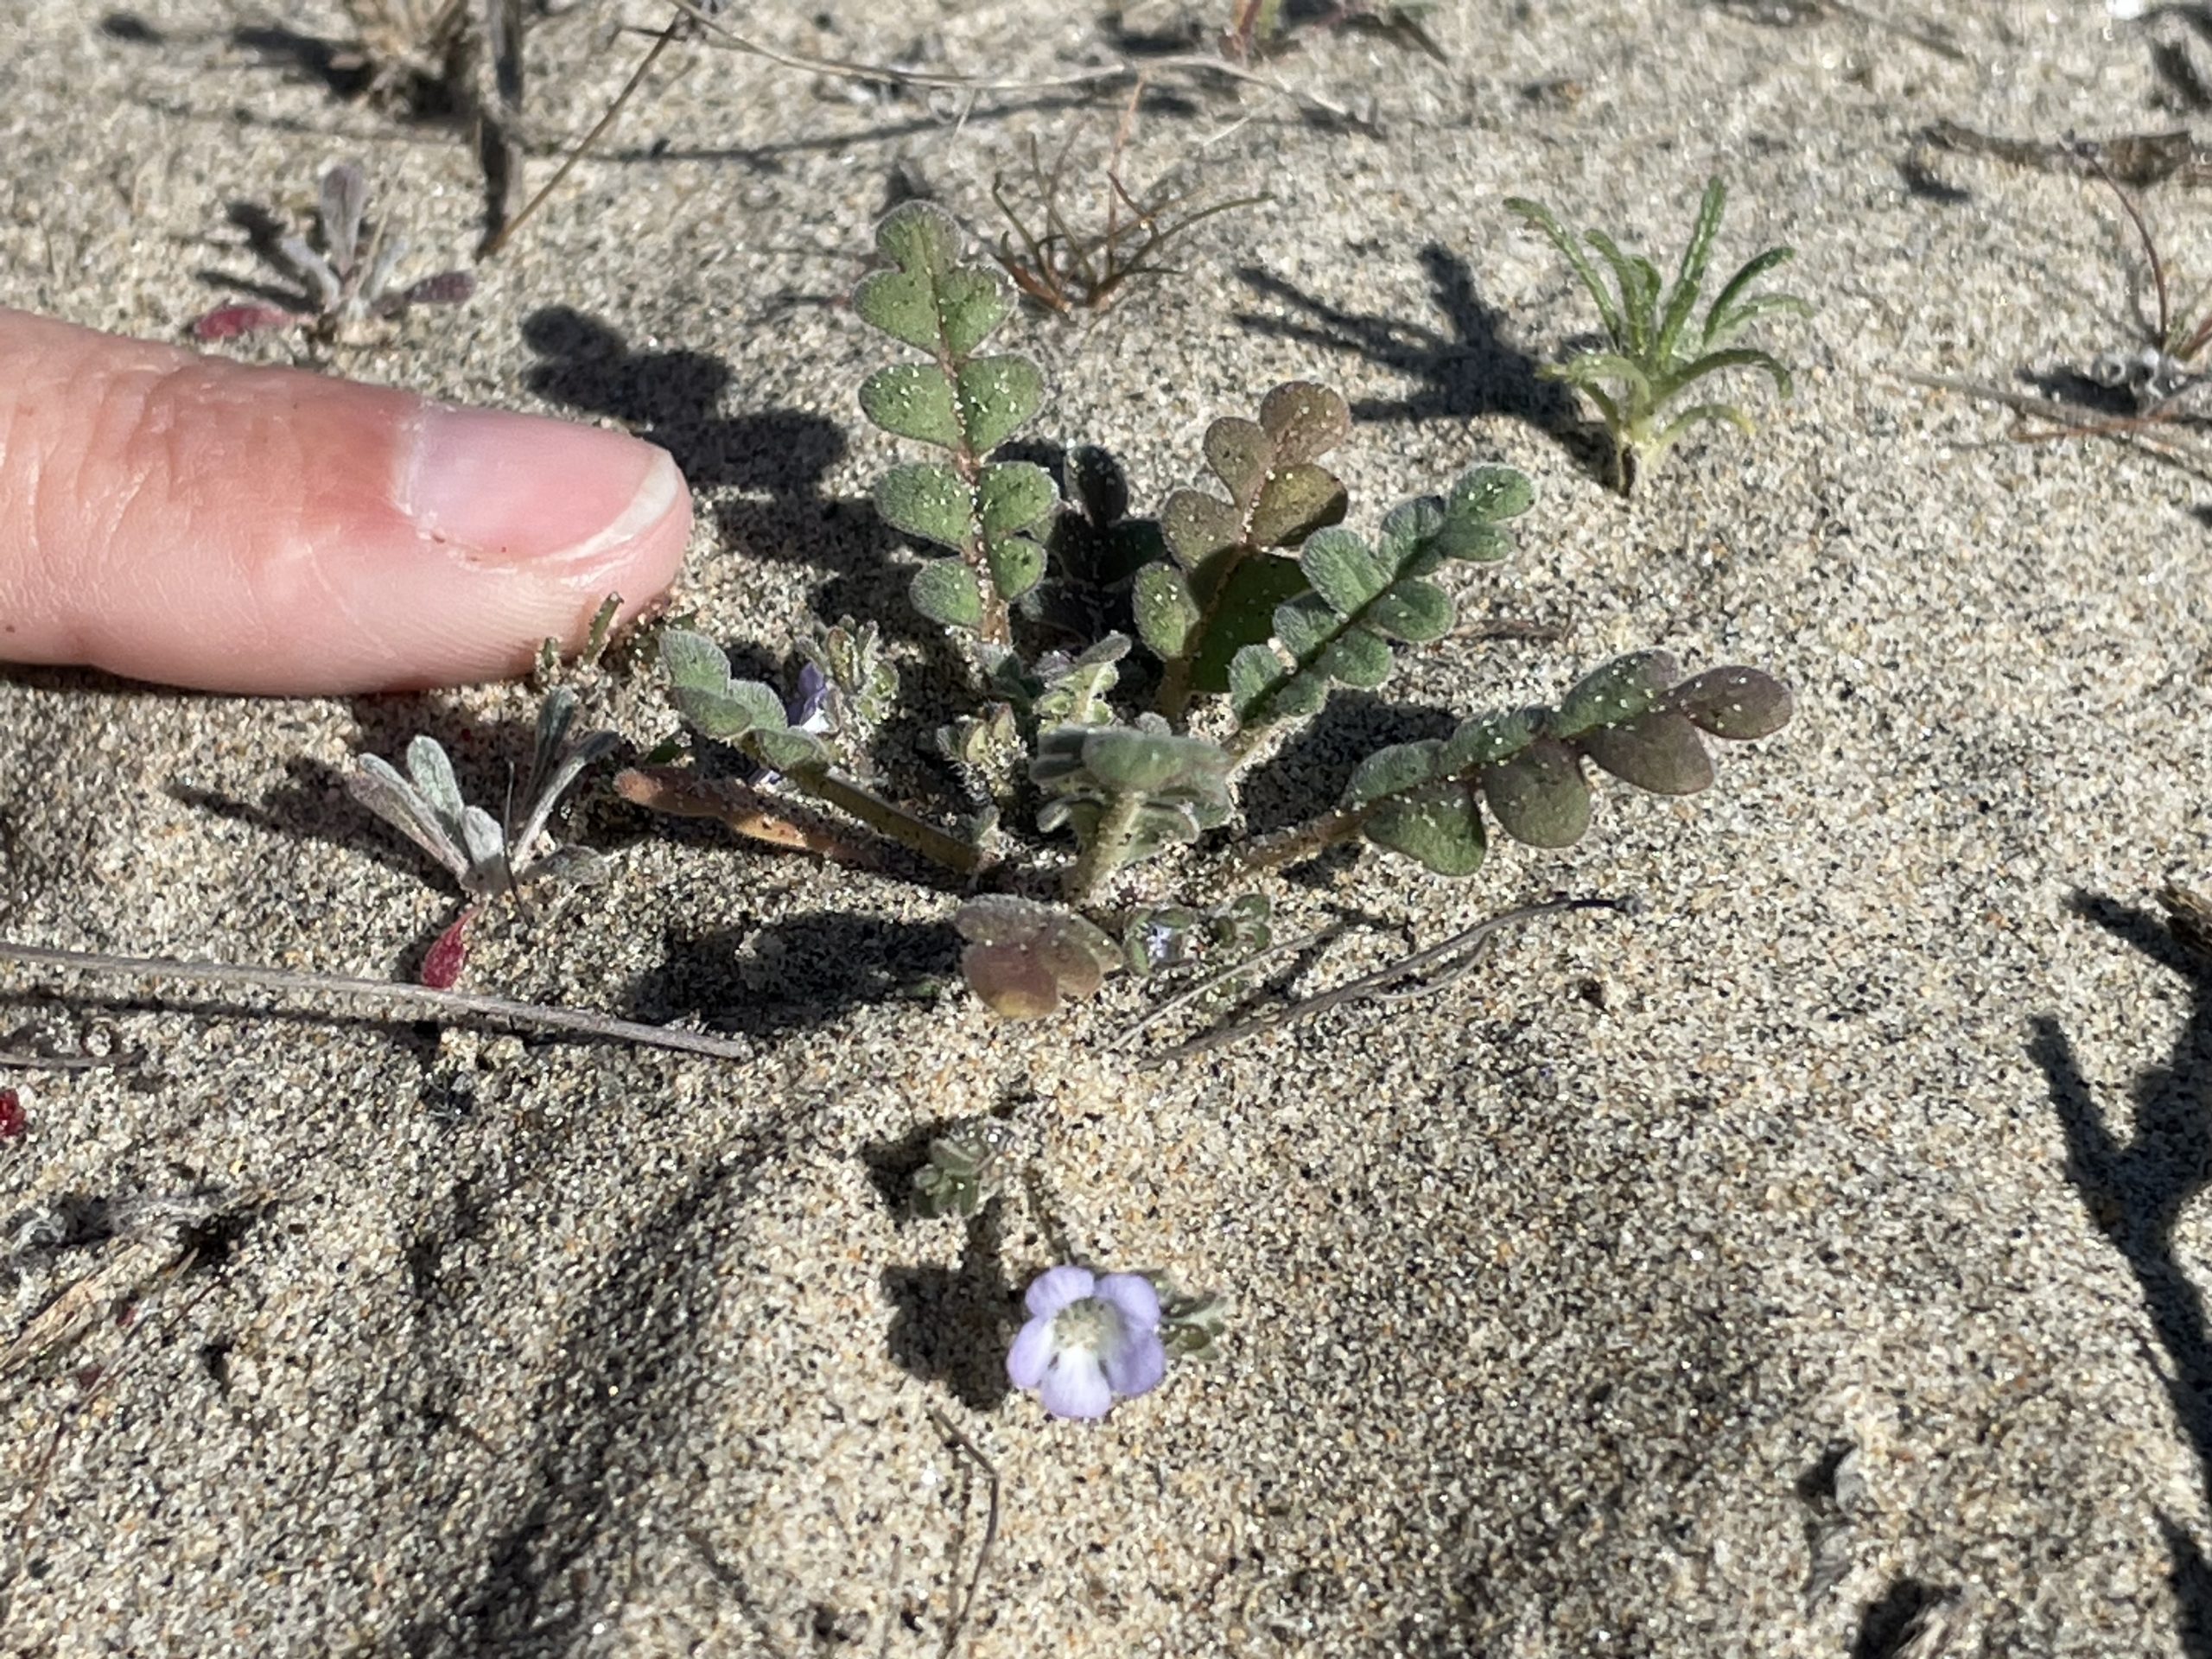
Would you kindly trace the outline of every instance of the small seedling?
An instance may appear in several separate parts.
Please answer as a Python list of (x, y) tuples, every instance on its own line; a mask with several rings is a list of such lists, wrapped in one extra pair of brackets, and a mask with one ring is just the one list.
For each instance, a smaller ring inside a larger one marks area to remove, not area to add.
[(1659, 270), (1648, 259), (1623, 253), (1610, 235), (1589, 229), (1583, 238), (1611, 270), (1615, 286), (1610, 291), (1595, 266), (1548, 208), (1525, 198), (1508, 198), (1505, 206), (1543, 233), (1560, 250), (1598, 307), (1611, 349), (1584, 352), (1541, 372), (1581, 390), (1597, 405), (1611, 442), (1617, 488), (1626, 496), (1638, 473), (1700, 423), (1726, 422), (1749, 435), (1754, 429), (1751, 417), (1734, 404), (1713, 402), (1675, 409), (1675, 402), (1691, 385), (1713, 374), (1747, 367), (1767, 374), (1784, 399), (1793, 390), (1789, 369), (1765, 350), (1729, 345), (1754, 322), (1774, 315), (1811, 315), (1808, 302), (1783, 293), (1752, 294), (1752, 284), (1794, 256), (1786, 245), (1766, 249), (1738, 269), (1697, 324), (1692, 321), (1725, 207), (1726, 186), (1717, 178), (1709, 181), (1671, 288), (1664, 290)]
[[(950, 461), (893, 467), (875, 491), (887, 521), (953, 554), (925, 563), (912, 597), (966, 648), (976, 709), (938, 731), (937, 745), (984, 804), (969, 823), (944, 827), (861, 777), (866, 755), (802, 728), (774, 687), (733, 677), (728, 655), (703, 635), (668, 629), (660, 647), (675, 709), (693, 733), (779, 775), (772, 790), (719, 780), (702, 766), (624, 774), (617, 790), (639, 803), (740, 824), (746, 834), (773, 797), (805, 798), (869, 836), (996, 889), (968, 899), (954, 914), (968, 983), (999, 1014), (1032, 1020), (1095, 995), (1114, 973), (1149, 974), (1209, 950), (1255, 962), (1269, 954), (1268, 895), (1221, 892), (1227, 868), (1211, 844), (1236, 818), (1238, 773), (1282, 732), (1319, 713), (1337, 688), (1383, 685), (1400, 653), (1450, 636), (1457, 610), (1443, 575), (1507, 557), (1535, 496), (1529, 479), (1505, 466), (1473, 467), (1445, 493), (1404, 501), (1365, 537), (1346, 529), (1347, 491), (1319, 460), (1350, 435), (1350, 410), (1330, 388), (1294, 381), (1268, 392), (1253, 419), (1217, 419), (1205, 434), (1204, 455), (1221, 489), (1172, 492), (1154, 525), (1128, 518), (1126, 480), (1090, 452), (1066, 470), (1076, 501), (1065, 502), (1043, 467), (991, 454), (1042, 402), (1042, 375), (1027, 358), (979, 351), (1013, 305), (1004, 281), (963, 256), (958, 230), (942, 210), (918, 201), (895, 209), (877, 232), (887, 266), (862, 280), (854, 308), (868, 322), (929, 355), (869, 377), (861, 402), (884, 428), (949, 452)], [(1587, 677), (1557, 706), (1471, 719), (1449, 740), (1384, 747), (1359, 764), (1335, 810), (1236, 855), (1248, 874), (1354, 841), (1408, 856), (1440, 875), (1471, 874), (1486, 858), (1485, 811), (1510, 836), (1547, 849), (1574, 842), (1592, 817), (1586, 762), (1661, 794), (1694, 794), (1714, 779), (1700, 734), (1750, 740), (1777, 730), (1791, 710), (1786, 688), (1753, 668), (1723, 668), (1685, 679), (1664, 654), (1644, 652)], [(1124, 604), (1153, 667), (1143, 668), (1129, 636), (1100, 621)], [(1074, 850), (1052, 870), (1051, 839), (1065, 833)], [(1029, 896), (1056, 873), (1063, 903)], [(1116, 905), (1143, 871), (1144, 893)], [(1425, 955), (1401, 971), (1428, 974)]]
[(617, 748), (621, 740), (613, 732), (571, 733), (577, 702), (574, 693), (562, 688), (549, 694), (540, 709), (531, 767), (522, 792), (522, 817), (518, 829), (462, 800), (450, 760), (435, 738), (418, 734), (406, 749), (406, 777), (377, 755), (360, 756), (347, 784), (357, 799), (401, 832), (454, 875), (466, 896), (479, 899), (513, 890), (525, 881), (548, 880), (582, 884), (602, 880), (607, 868), (599, 855), (582, 848), (541, 845), (551, 812), (586, 766)]
[(449, 270), (401, 287), (395, 283), (409, 245), (404, 237), (389, 232), (385, 223), (365, 224), (367, 194), (366, 175), (358, 162), (335, 164), (322, 175), (318, 192), (319, 250), (300, 235), (274, 232), (256, 239), (263, 257), (298, 282), (303, 292), (296, 303), (282, 306), (237, 302), (219, 307), (196, 320), (191, 332), (200, 341), (215, 341), (268, 330), (299, 328), (325, 344), (343, 340), (370, 321), (397, 319), (416, 305), (461, 303), (474, 293), (474, 276), (465, 270)]

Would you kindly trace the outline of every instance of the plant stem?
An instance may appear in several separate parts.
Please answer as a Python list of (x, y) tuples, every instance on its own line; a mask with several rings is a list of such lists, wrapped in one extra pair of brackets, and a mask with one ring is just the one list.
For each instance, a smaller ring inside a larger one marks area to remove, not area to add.
[(791, 785), (851, 815), (887, 838), (932, 861), (965, 875), (980, 874), (987, 861), (982, 847), (950, 833), (885, 800), (853, 780), (826, 768), (823, 772), (788, 774)]
[(1364, 811), (1338, 811), (1268, 837), (1234, 855), (1246, 873), (1264, 873), (1314, 855), (1357, 836), (1366, 818)]
[(1070, 870), (1064, 889), (1069, 904), (1080, 906), (1088, 902), (1097, 886), (1122, 865), (1131, 834), (1144, 804), (1144, 796), (1133, 791), (1116, 796), (1100, 817), (1091, 836)]
[(505, 1026), (550, 1030), (725, 1058), (751, 1058), (754, 1051), (750, 1042), (626, 1020), (586, 1010), (530, 1003), (383, 980), (298, 972), (260, 965), (195, 962), (159, 957), (135, 957), (0, 942), (0, 961), (64, 969), (99, 976), (237, 985), (260, 989), (337, 996), (391, 1010), (395, 1019), (404, 1012), (456, 1014)]

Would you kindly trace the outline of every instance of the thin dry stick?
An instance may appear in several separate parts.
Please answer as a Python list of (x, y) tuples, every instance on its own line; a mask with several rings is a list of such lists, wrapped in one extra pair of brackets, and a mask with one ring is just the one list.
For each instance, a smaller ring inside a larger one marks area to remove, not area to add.
[[(1496, 931), (1510, 924), (1562, 911), (1599, 908), (1625, 912), (1633, 901), (1610, 898), (1562, 899), (1516, 907), (1465, 929), (1437, 944), (1400, 958), (1377, 970), (1302, 1001), (1272, 1008), (1247, 1021), (1221, 1027), (1183, 1044), (1146, 1057), (1140, 1064), (1147, 1069), (1208, 1052), (1253, 1035), (1307, 1019), (1335, 1007), (1370, 996), (1400, 1001), (1427, 995), (1464, 976), (1486, 951)], [(1389, 988), (1464, 951), (1471, 952), (1467, 959), (1407, 990), (1394, 992)]]
[(1207, 976), (1179, 995), (1167, 999), (1111, 1040), (1107, 1046), (1109, 1052), (1128, 1047), (1146, 1030), (1214, 990), (1263, 964), (1330, 943), (1353, 925), (1349, 920), (1342, 920), (1297, 938), (1279, 943)]
[(1215, 76), (1256, 85), (1352, 126), (1366, 127), (1370, 124), (1351, 110), (1259, 70), (1202, 54), (1173, 54), (1137, 62), (1129, 59), (1062, 75), (1033, 79), (994, 79), (830, 59), (782, 51), (734, 30), (688, 0), (667, 0), (675, 9), (720, 40), (707, 44), (755, 56), (785, 67), (835, 77), (961, 92), (969, 97), (988, 92), (1027, 92), (1106, 85), (1170, 70)]
[(41, 1053), (31, 1051), (0, 1051), (0, 1069), (60, 1071), (75, 1071), (133, 1067), (142, 1063), (145, 1057), (140, 1050), (111, 1055)]
[(543, 1005), (374, 979), (296, 972), (260, 965), (192, 962), (163, 957), (137, 957), (34, 946), (0, 940), (0, 961), (75, 971), (99, 976), (236, 985), (258, 989), (340, 997), (395, 1011), (405, 1009), (467, 1016), (499, 1025), (550, 1031), (722, 1058), (751, 1058), (752, 1046), (745, 1042), (624, 1020), (586, 1010)]
[(947, 1629), (939, 1659), (951, 1659), (973, 1608), (998, 1533), (1001, 1512), (1001, 1479), (995, 1465), (972, 1440), (933, 1405), (928, 1413), (939, 1429), (982, 1469), (988, 1484), (989, 1497), (985, 1529), (965, 1592)]
[(505, 222), (479, 247), (477, 257), (480, 263), (495, 256), (531, 217), (612, 126), (666, 48), (690, 29), (687, 20), (680, 16), (671, 19), (605, 112), (563, 161), (554, 174), (514, 216)]

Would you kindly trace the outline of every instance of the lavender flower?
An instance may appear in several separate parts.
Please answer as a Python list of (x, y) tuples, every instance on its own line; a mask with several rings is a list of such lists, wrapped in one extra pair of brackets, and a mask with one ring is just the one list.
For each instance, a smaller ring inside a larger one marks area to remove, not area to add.
[(1160, 1333), (1160, 1303), (1153, 1283), (1139, 1274), (1112, 1274), (1101, 1277), (1079, 1266), (1052, 1268), (1032, 1283), (1024, 1300), (1030, 1316), (1007, 1356), (1007, 1376), (1017, 1388), (1037, 1390), (1046, 1411), (1056, 1417), (1093, 1420), (1105, 1416), (1116, 1397), (1141, 1396), (1164, 1379), (1167, 1357)]

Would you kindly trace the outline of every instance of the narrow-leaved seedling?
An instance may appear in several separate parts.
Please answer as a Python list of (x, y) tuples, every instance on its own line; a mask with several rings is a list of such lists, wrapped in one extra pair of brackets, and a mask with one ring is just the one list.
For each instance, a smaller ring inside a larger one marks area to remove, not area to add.
[(1592, 228), (1583, 238), (1610, 269), (1615, 283), (1611, 291), (1591, 260), (1548, 208), (1524, 198), (1509, 198), (1504, 205), (1542, 232), (1562, 253), (1598, 307), (1610, 348), (1585, 352), (1540, 372), (1582, 390), (1598, 407), (1612, 444), (1616, 486), (1628, 494), (1637, 474), (1699, 423), (1726, 422), (1749, 434), (1755, 429), (1750, 416), (1733, 403), (1707, 402), (1675, 409), (1675, 401), (1695, 383), (1717, 373), (1745, 367), (1766, 373), (1785, 399), (1793, 390), (1789, 371), (1764, 349), (1731, 345), (1756, 321), (1776, 315), (1811, 315), (1809, 302), (1791, 295), (1750, 291), (1759, 279), (1795, 255), (1786, 245), (1767, 249), (1749, 260), (1728, 279), (1700, 321), (1692, 321), (1725, 207), (1726, 186), (1716, 177), (1707, 185), (1695, 224), (1669, 289), (1649, 258), (1624, 254), (1610, 236)]
[(319, 181), (317, 216), (321, 249), (297, 234), (282, 233), (257, 239), (257, 249), (267, 261), (299, 283), (303, 292), (296, 303), (281, 306), (241, 302), (221, 305), (195, 320), (191, 333), (200, 341), (215, 341), (265, 330), (298, 328), (327, 343), (341, 340), (369, 321), (397, 319), (415, 305), (460, 303), (474, 295), (475, 277), (467, 270), (449, 270), (403, 286), (397, 283), (397, 271), (410, 247), (406, 239), (381, 223), (365, 224), (367, 194), (366, 175), (359, 162), (345, 162), (331, 167)]

